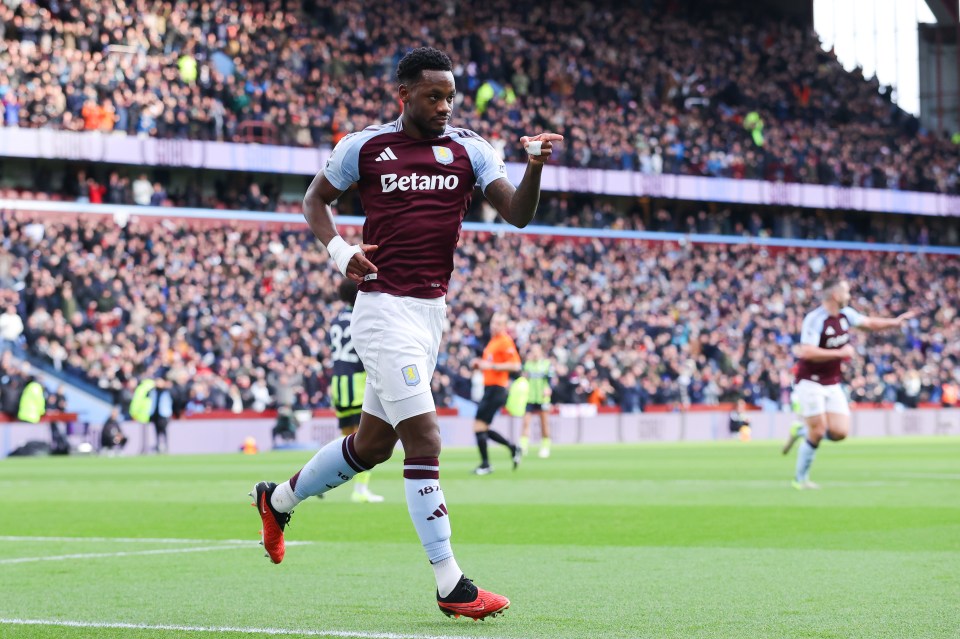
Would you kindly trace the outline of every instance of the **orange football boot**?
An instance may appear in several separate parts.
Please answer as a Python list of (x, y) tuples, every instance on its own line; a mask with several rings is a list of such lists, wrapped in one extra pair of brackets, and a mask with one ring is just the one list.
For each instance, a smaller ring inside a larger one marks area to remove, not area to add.
[(252, 505), (257, 508), (262, 521), (261, 540), (267, 555), (274, 564), (279, 564), (283, 560), (285, 552), (285, 545), (283, 533), (285, 526), (289, 523), (292, 513), (283, 513), (274, 509), (271, 503), (271, 497), (277, 485), (271, 482), (259, 482), (249, 494), (256, 500)]
[(470, 579), (462, 576), (460, 581), (451, 593), (446, 597), (441, 598), (437, 592), (437, 600), (440, 610), (449, 617), (459, 618), (463, 616), (478, 620), (496, 616), (502, 614), (510, 605), (509, 598), (476, 587)]

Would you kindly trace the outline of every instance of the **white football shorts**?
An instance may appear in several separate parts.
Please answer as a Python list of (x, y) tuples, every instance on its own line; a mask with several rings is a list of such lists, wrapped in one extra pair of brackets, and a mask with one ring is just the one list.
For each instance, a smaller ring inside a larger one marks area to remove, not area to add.
[(827, 413), (831, 413), (843, 415), (849, 415), (850, 411), (847, 398), (840, 384), (822, 385), (816, 382), (804, 379), (798, 382), (795, 389), (797, 399), (799, 403), (801, 416), (806, 418)]
[(446, 322), (446, 298), (425, 299), (395, 296), (380, 292), (369, 293), (359, 292), (352, 315), (351, 334), (355, 348), (368, 374), (362, 410), (396, 426), (406, 418), (436, 410), (431, 391), (431, 383)]

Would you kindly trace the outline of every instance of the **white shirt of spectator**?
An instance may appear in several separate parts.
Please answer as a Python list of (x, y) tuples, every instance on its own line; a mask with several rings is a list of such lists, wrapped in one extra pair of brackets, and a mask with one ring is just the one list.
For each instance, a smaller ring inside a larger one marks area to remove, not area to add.
[(139, 178), (133, 181), (132, 186), (132, 193), (134, 202), (138, 205), (145, 206), (151, 205), (150, 204), (151, 197), (153, 193), (153, 186), (149, 180)]
[(45, 228), (43, 224), (36, 222), (23, 226), (23, 234), (35, 244), (39, 244), (44, 239), (45, 233)]
[(0, 316), (0, 339), (8, 341), (16, 341), (24, 331), (24, 325), (19, 315), (20, 314), (5, 312)]

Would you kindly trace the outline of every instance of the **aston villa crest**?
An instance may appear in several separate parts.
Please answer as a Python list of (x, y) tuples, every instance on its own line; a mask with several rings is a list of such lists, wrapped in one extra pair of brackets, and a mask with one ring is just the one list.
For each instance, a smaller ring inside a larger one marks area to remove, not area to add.
[(419, 372), (415, 363), (402, 368), (401, 371), (406, 385), (411, 386), (417, 386), (421, 380)]
[(437, 162), (444, 165), (452, 164), (454, 160), (454, 155), (451, 149), (441, 146), (433, 146), (432, 149)]

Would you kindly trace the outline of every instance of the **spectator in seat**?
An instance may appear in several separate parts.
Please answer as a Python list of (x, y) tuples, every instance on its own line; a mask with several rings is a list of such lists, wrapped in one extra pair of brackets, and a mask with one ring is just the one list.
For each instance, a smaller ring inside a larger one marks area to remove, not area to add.
[(154, 190), (153, 186), (145, 173), (141, 173), (139, 177), (132, 182), (133, 199), (135, 204), (142, 206), (147, 206), (151, 205), (151, 200)]
[(113, 406), (110, 415), (103, 425), (101, 432), (101, 451), (105, 451), (108, 454), (114, 454), (122, 450), (127, 443), (128, 439), (122, 430), (120, 424), (121, 412), (119, 406)]
[(12, 305), (7, 307), (4, 313), (0, 315), (0, 353), (13, 348), (18, 345), (24, 330), (24, 324), (15, 306)]
[(737, 400), (734, 410), (730, 413), (729, 422), (729, 429), (731, 433), (739, 433), (744, 426), (749, 427), (750, 423), (750, 420), (747, 413), (747, 406), (746, 401), (742, 398)]

